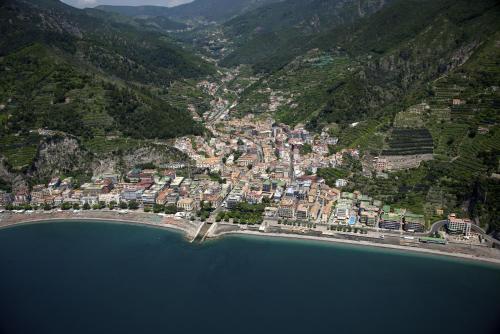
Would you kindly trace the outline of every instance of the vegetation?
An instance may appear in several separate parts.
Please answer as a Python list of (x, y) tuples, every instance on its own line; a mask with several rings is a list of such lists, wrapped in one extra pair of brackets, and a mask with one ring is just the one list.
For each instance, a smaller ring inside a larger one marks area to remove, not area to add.
[(226, 212), (220, 212), (216, 218), (216, 220), (221, 221), (221, 220), (228, 221), (232, 218), (235, 223), (250, 224), (250, 225), (262, 223), (265, 206), (264, 204), (251, 204), (244, 202), (238, 204), (235, 208), (230, 210)]

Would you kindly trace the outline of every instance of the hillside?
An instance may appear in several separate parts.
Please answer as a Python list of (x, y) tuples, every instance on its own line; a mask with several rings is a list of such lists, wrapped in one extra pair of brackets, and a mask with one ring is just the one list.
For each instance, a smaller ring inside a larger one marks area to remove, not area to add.
[[(365, 157), (362, 163), (371, 168), (373, 156), (392, 157), (402, 156), (411, 161), (415, 155), (431, 159), (410, 170), (390, 173), (388, 178), (368, 178), (361, 173), (355, 174), (348, 189), (362, 191), (435, 219), (439, 209), (459, 212), (464, 209), (484, 223), (494, 224), (495, 209), (494, 198), (498, 198), (498, 181), (489, 176), (498, 172), (500, 96), (498, 89), (500, 85), (500, 7), (497, 1), (396, 1), (369, 15), (353, 22), (317, 31), (296, 50), (298, 54), (290, 61), (287, 47), (283, 57), (262, 57), (263, 63), (251, 63), (257, 71), (263, 66), (268, 72), (242, 93), (238, 109), (240, 113), (270, 113), (280, 121), (294, 125), (300, 123), (315, 131), (326, 128), (340, 139), (338, 149), (345, 147), (359, 148)], [(487, 201), (487, 193), (496, 194)], [(252, 48), (256, 53), (266, 48)], [(283, 60), (286, 65), (273, 66)], [(242, 51), (236, 47), (235, 55)]]
[(9, 1), (1, 3), (0, 14), (0, 115), (0, 152), (10, 167), (19, 170), (28, 168), (35, 159), (38, 148), (43, 139), (35, 134), (39, 128), (45, 128), (65, 136), (76, 136), (91, 154), (104, 141), (110, 141), (107, 145), (126, 148), (117, 138), (127, 137), (135, 140), (172, 138), (176, 136), (202, 133), (202, 126), (193, 120), (187, 111), (178, 107), (177, 97), (169, 91), (172, 83), (192, 81), (212, 73), (212, 67), (175, 44), (168, 36), (111, 19), (104, 12), (95, 10), (79, 10), (54, 0), (36, 1)]
[(309, 44), (311, 39), (335, 27), (353, 23), (363, 17), (368, 16), (391, 3), (391, 1), (379, 0), (366, 0), (362, 1), (344, 0), (289, 0), (287, 1), (263, 6), (235, 18), (224, 24), (225, 32), (235, 43), (234, 52), (230, 54), (222, 61), (222, 65), (231, 66), (243, 63), (253, 65), (257, 71), (271, 71), (279, 68), (310, 49)]

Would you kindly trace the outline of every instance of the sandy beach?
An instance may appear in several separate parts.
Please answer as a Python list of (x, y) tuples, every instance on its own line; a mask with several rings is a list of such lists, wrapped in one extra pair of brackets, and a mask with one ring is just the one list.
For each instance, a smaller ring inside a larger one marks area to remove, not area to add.
[(193, 239), (199, 227), (199, 223), (182, 220), (177, 220), (167, 216), (162, 216), (153, 213), (131, 212), (126, 214), (122, 214), (117, 211), (88, 211), (76, 213), (65, 211), (61, 212), (40, 213), (26, 214), (5, 213), (0, 214), (0, 229), (27, 224), (44, 223), (73, 220), (74, 221), (82, 221), (107, 222), (112, 223), (137, 225), (175, 230), (183, 233), (187, 239)]
[[(201, 223), (184, 220), (177, 220), (169, 217), (151, 213), (133, 212), (122, 214), (117, 211), (83, 211), (76, 213), (65, 211), (47, 213), (39, 212), (30, 214), (4, 213), (0, 214), (0, 229), (26, 224), (43, 223), (72, 220), (77, 221), (97, 221), (124, 224), (129, 224), (168, 229), (182, 232), (188, 240), (192, 241), (200, 229)], [(471, 253), (458, 252), (452, 249), (443, 250), (431, 249), (431, 245), (421, 244), (417, 247), (398, 245), (360, 240), (349, 240), (332, 237), (327, 237), (285, 233), (275, 233), (245, 230), (217, 231), (217, 228), (211, 228), (207, 238), (215, 239), (233, 235), (305, 240), (373, 247), (425, 254), (451, 257), (500, 265), (500, 250), (488, 248), (481, 249), (481, 254), (470, 252)]]

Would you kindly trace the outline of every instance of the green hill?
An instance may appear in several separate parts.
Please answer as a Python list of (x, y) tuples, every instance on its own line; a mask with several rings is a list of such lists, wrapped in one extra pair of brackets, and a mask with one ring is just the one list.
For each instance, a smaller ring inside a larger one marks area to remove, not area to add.
[(3, 3), (0, 12), (2, 37), (0, 41), (0, 104), (5, 105), (0, 112), (4, 135), (44, 127), (86, 137), (107, 134), (122, 134), (137, 138), (168, 138), (183, 134), (200, 133), (201, 127), (193, 121), (186, 111), (172, 107), (167, 100), (163, 100), (157, 92), (168, 91), (171, 84), (178, 80), (195, 79), (211, 73), (212, 68), (199, 59), (178, 47), (165, 35), (145, 30), (109, 19), (100, 11), (75, 9), (56, 1), (47, 0), (42, 2), (20, 1), (7, 1)]
[[(243, 92), (238, 110), (242, 113), (271, 113), (280, 121), (291, 124), (306, 123), (309, 129), (318, 131), (327, 126), (339, 139), (339, 147), (358, 147), (363, 154), (393, 155), (434, 154), (434, 160), (423, 163), (416, 169), (391, 173), (388, 179), (368, 178), (360, 174), (351, 179), (350, 190), (358, 190), (426, 215), (429, 220), (440, 218), (437, 209), (460, 212), (465, 208), (470, 215), (491, 226), (497, 222), (493, 218), (498, 197), (488, 198), (487, 193), (498, 194), (498, 181), (490, 175), (499, 172), (500, 98), (500, 4), (496, 1), (406, 0), (391, 2), (371, 14), (346, 23), (327, 25), (314, 32), (301, 33), (296, 23), (284, 27), (277, 10), (268, 13), (269, 17), (263, 16), (262, 29), (253, 30), (245, 26), (253, 12), (229, 22), (227, 28), (244, 27), (241, 34), (236, 34), (235, 51), (222, 62), (229, 65), (248, 59), (255, 71), (266, 70), (259, 80)], [(270, 38), (269, 44), (260, 44), (263, 29), (269, 29), (272, 37), (290, 35), (290, 40), (277, 38), (280, 48), (274, 48), (275, 40)]]
[(244, 63), (253, 65), (256, 70), (268, 72), (279, 68), (289, 62), (295, 57), (304, 53), (311, 49), (310, 45), (311, 39), (338, 26), (352, 23), (381, 9), (392, 1), (368, 0), (359, 1), (345, 0), (288, 0), (288, 1), (276, 3), (261, 7), (237, 17), (224, 24), (226, 34), (234, 40), (236, 45), (235, 50), (223, 60), (222, 65), (231, 66)]

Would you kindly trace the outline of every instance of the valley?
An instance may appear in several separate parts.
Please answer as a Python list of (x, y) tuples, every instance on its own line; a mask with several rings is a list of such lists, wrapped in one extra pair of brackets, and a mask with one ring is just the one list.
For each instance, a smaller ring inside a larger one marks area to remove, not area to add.
[[(317, 223), (348, 227), (351, 217), (360, 228), (395, 220), (396, 229), (403, 229), (408, 218), (425, 230), (431, 223), (456, 214), (495, 233), (499, 230), (497, 200), (500, 196), (499, 157), (500, 60), (499, 7), (495, 1), (483, 1), (473, 6), (467, 1), (290, 1), (282, 2), (268, 1), (248, 8), (247, 3), (205, 17), (198, 7), (186, 5), (158, 12), (155, 8), (105, 8), (72, 13), (73, 18), (84, 14), (101, 23), (106, 34), (98, 38), (92, 29), (73, 23), (80, 31), (63, 35), (69, 44), (50, 33), (11, 53), (3, 43), (0, 123), (6, 132), (0, 137), (5, 195), (48, 182), (51, 177), (71, 177), (81, 180), (80, 184), (102, 180), (106, 174), (126, 175), (130, 170), (146, 165), (158, 171), (171, 164), (182, 166), (176, 173), (187, 180), (189, 188), (178, 200), (195, 200), (191, 212), (202, 211), (205, 201), (227, 213), (210, 218), (223, 220), (236, 210), (246, 223), (262, 221), (249, 212), (259, 209), (262, 216), (313, 226)], [(43, 148), (61, 145), (54, 152), (70, 149), (69, 159), (48, 159)], [(123, 26), (128, 28), (128, 36), (116, 34)], [(142, 51), (134, 51), (143, 39), (146, 45)]]

